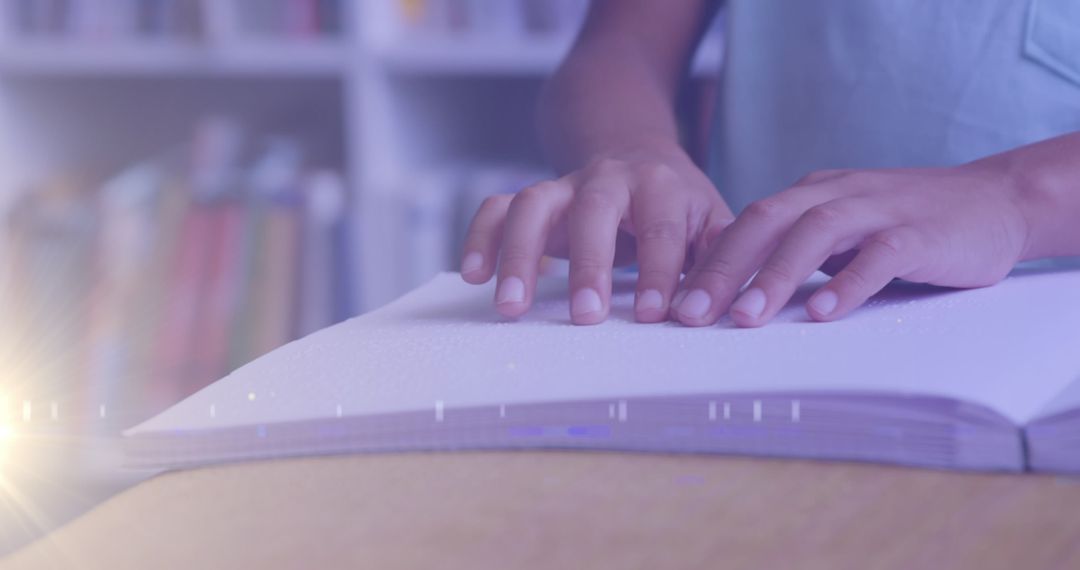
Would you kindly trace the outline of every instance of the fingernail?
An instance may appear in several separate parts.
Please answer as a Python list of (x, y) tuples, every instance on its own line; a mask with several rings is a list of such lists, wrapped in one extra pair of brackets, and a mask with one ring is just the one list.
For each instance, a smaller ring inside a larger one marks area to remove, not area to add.
[(671, 307), (675, 309), (678, 309), (682, 302), (688, 294), (688, 290), (682, 290), (677, 292), (672, 301)]
[(700, 289), (695, 289), (687, 294), (679, 305), (678, 311), (683, 316), (693, 318), (700, 318), (705, 316), (711, 307), (711, 298), (708, 293)]
[(758, 288), (754, 288), (748, 290), (741, 295), (731, 307), (731, 312), (738, 312), (756, 319), (760, 317), (764, 311), (767, 299), (764, 291)]
[(601, 299), (597, 291), (591, 288), (584, 288), (577, 291), (574, 295), (571, 301), (571, 311), (574, 316), (583, 316), (602, 312), (603, 308)]
[(462, 262), (461, 269), (461, 273), (470, 273), (481, 269), (483, 265), (483, 255), (477, 252), (471, 252), (465, 256)]
[(834, 311), (838, 303), (838, 297), (836, 293), (831, 290), (825, 289), (820, 291), (810, 299), (809, 304), (810, 308), (821, 316), (827, 316)]
[(517, 277), (509, 277), (504, 279), (498, 288), (496, 295), (496, 304), (516, 303), (520, 303), (524, 302), (525, 296), (525, 287), (523, 281)]
[(647, 289), (638, 294), (635, 304), (635, 311), (660, 310), (663, 306), (663, 296), (658, 290), (652, 289)]

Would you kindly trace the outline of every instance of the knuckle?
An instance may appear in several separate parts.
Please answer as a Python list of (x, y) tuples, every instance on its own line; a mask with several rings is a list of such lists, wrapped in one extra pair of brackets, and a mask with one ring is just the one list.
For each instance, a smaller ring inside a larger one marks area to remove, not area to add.
[(838, 286), (846, 290), (864, 290), (869, 286), (870, 280), (860, 267), (856, 266), (848, 266), (834, 278)]
[(586, 189), (575, 196), (574, 203), (575, 210), (582, 210), (590, 212), (616, 210), (615, 202), (603, 191)]
[(678, 178), (675, 172), (669, 165), (661, 163), (650, 162), (637, 166), (634, 173), (637, 179), (646, 186), (658, 186), (662, 187), (668, 185)]
[(530, 264), (531, 256), (529, 251), (521, 247), (509, 246), (505, 246), (500, 254), (500, 264), (508, 266), (520, 266)]
[(875, 234), (868, 239), (867, 247), (871, 248), (877, 252), (894, 256), (898, 256), (905, 249), (907, 240), (900, 232), (894, 231), (886, 231)]
[(774, 281), (787, 282), (793, 282), (796, 278), (795, 266), (790, 259), (782, 257), (778, 257), (769, 261), (762, 270), (766, 277)]
[(605, 272), (613, 266), (610, 261), (605, 262), (602, 257), (592, 252), (586, 252), (584, 253), (578, 253), (573, 256), (571, 260), (571, 265), (576, 272), (582, 272), (592, 274), (596, 274)]
[(531, 186), (517, 193), (512, 200), (511, 204), (511, 208), (518, 209), (524, 207), (526, 208), (535, 206), (543, 200), (542, 192), (538, 191), (535, 186)]
[(674, 220), (667, 220), (666, 219), (646, 221), (641, 227), (638, 233), (638, 238), (644, 241), (661, 242), (666, 242), (678, 244), (683, 244), (686, 240), (686, 233), (682, 224)]
[(599, 158), (592, 161), (586, 166), (586, 172), (592, 175), (608, 174), (622, 169), (625, 167), (625, 163), (620, 160), (606, 157), (604, 158)]
[(759, 200), (750, 204), (746, 209), (745, 215), (759, 222), (771, 222), (780, 220), (788, 215), (789, 208), (783, 200), (777, 197), (771, 197)]
[(872, 190), (880, 184), (881, 180), (881, 175), (873, 171), (859, 170), (848, 172), (844, 174), (844, 179), (846, 183), (853, 187), (865, 190)]
[(553, 193), (559, 185), (553, 181), (543, 181), (525, 188), (516, 195), (515, 200), (530, 203), (545, 199)]
[(492, 238), (494, 234), (493, 228), (494, 230), (493, 224), (487, 224), (474, 220), (469, 226), (465, 238), (467, 242), (474, 243), (480, 243), (488, 240)]
[(663, 185), (652, 183), (638, 184), (631, 194), (631, 204), (638, 213), (639, 218), (650, 214), (649, 208), (656, 204), (669, 204), (680, 209), (689, 210), (690, 206), (683, 197), (674, 192), (671, 185)]
[(698, 276), (703, 276), (718, 280), (729, 284), (736, 282), (736, 273), (735, 268), (731, 263), (724, 259), (720, 258), (713, 258), (708, 260), (698, 268), (695, 272)]
[(487, 196), (482, 202), (480, 208), (482, 210), (498, 210), (504, 208), (512, 199), (512, 195), (500, 194), (499, 195)]
[(833, 228), (849, 218), (848, 213), (838, 206), (830, 204), (826, 204), (813, 207), (802, 216), (802, 221), (816, 229), (824, 230)]
[(794, 186), (802, 186), (814, 184), (823, 180), (834, 177), (842, 172), (842, 171), (834, 169), (824, 169), (810, 172), (797, 180)]

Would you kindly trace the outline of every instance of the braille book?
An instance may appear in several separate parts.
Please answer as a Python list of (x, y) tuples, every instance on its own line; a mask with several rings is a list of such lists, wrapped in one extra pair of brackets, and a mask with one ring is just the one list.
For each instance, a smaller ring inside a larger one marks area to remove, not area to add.
[(1080, 271), (1018, 271), (994, 287), (962, 291), (896, 283), (841, 322), (818, 323), (808, 320), (802, 304), (822, 276), (812, 279), (770, 326), (739, 330), (726, 321), (706, 329), (632, 322), (633, 275), (616, 279), (611, 318), (602, 325), (582, 327), (569, 324), (565, 279), (549, 278), (540, 284), (534, 309), (519, 321), (500, 318), (491, 306), (492, 286), (467, 286), (456, 274), (443, 274), (384, 308), (325, 329), (261, 357), (125, 434), (131, 464), (169, 468), (228, 461), (300, 455), (409, 450), (559, 448), (735, 454), (868, 461), (943, 468), (990, 470), (1080, 471)]

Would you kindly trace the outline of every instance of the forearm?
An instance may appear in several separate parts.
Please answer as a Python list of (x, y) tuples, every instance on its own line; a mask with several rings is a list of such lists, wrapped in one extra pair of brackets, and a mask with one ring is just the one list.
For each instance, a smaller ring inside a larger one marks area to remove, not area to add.
[(547, 86), (541, 98), (538, 114), (538, 125), (542, 143), (552, 164), (562, 173), (580, 168), (593, 158), (625, 152), (656, 151), (679, 152), (678, 132), (674, 112), (675, 93), (663, 85), (638, 52), (640, 48), (617, 41), (600, 40), (580, 45)]
[(566, 61), (544, 89), (538, 110), (538, 126), (542, 142), (553, 165), (562, 172), (572, 171), (599, 157), (643, 153), (663, 155), (667, 158), (686, 159), (680, 146), (674, 104), (692, 54), (716, 6), (710, 0), (686, 0), (671, 4), (645, 0), (601, 0), (596, 2), (580, 38)]
[[(1016, 191), (1019, 206), (1027, 221), (1029, 229), (1028, 242), (1023, 255), (1023, 260), (1065, 256), (1080, 256), (1080, 131), (1019, 148), (1001, 155)], [(997, 157), (985, 159), (991, 161)]]

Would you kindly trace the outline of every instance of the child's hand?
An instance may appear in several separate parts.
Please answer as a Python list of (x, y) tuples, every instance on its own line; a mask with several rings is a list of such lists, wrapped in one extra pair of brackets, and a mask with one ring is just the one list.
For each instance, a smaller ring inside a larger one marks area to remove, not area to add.
[[(748, 327), (765, 325), (789, 300), (796, 288), (823, 264), (842, 265), (844, 259), (852, 260), (808, 300), (807, 312), (818, 321), (838, 319), (859, 306), (895, 278), (944, 286), (973, 287), (992, 285), (1003, 278), (1023, 256), (1029, 245), (1029, 227), (1017, 187), (1006, 168), (994, 159), (954, 168), (819, 172), (809, 176), (789, 190), (751, 205), (713, 242), (688, 275), (673, 304), (672, 317), (693, 327), (713, 324), (728, 310), (736, 325)], [(757, 275), (737, 299), (741, 287), (757, 271)]]
[(684, 153), (677, 151), (627, 154), (597, 161), (560, 179), (540, 183), (513, 195), (488, 198), (473, 218), (466, 240), (462, 264), (463, 279), (476, 285), (488, 281), (499, 266), (495, 301), (498, 311), (510, 317), (524, 314), (532, 302), (540, 259), (544, 255), (570, 258), (571, 319), (575, 324), (594, 324), (603, 321), (609, 312), (612, 267), (638, 261), (640, 270), (635, 307), (636, 319), (647, 323), (667, 320), (671, 298), (693, 247), (702, 247), (708, 237), (716, 234), (733, 218), (716, 189)]

